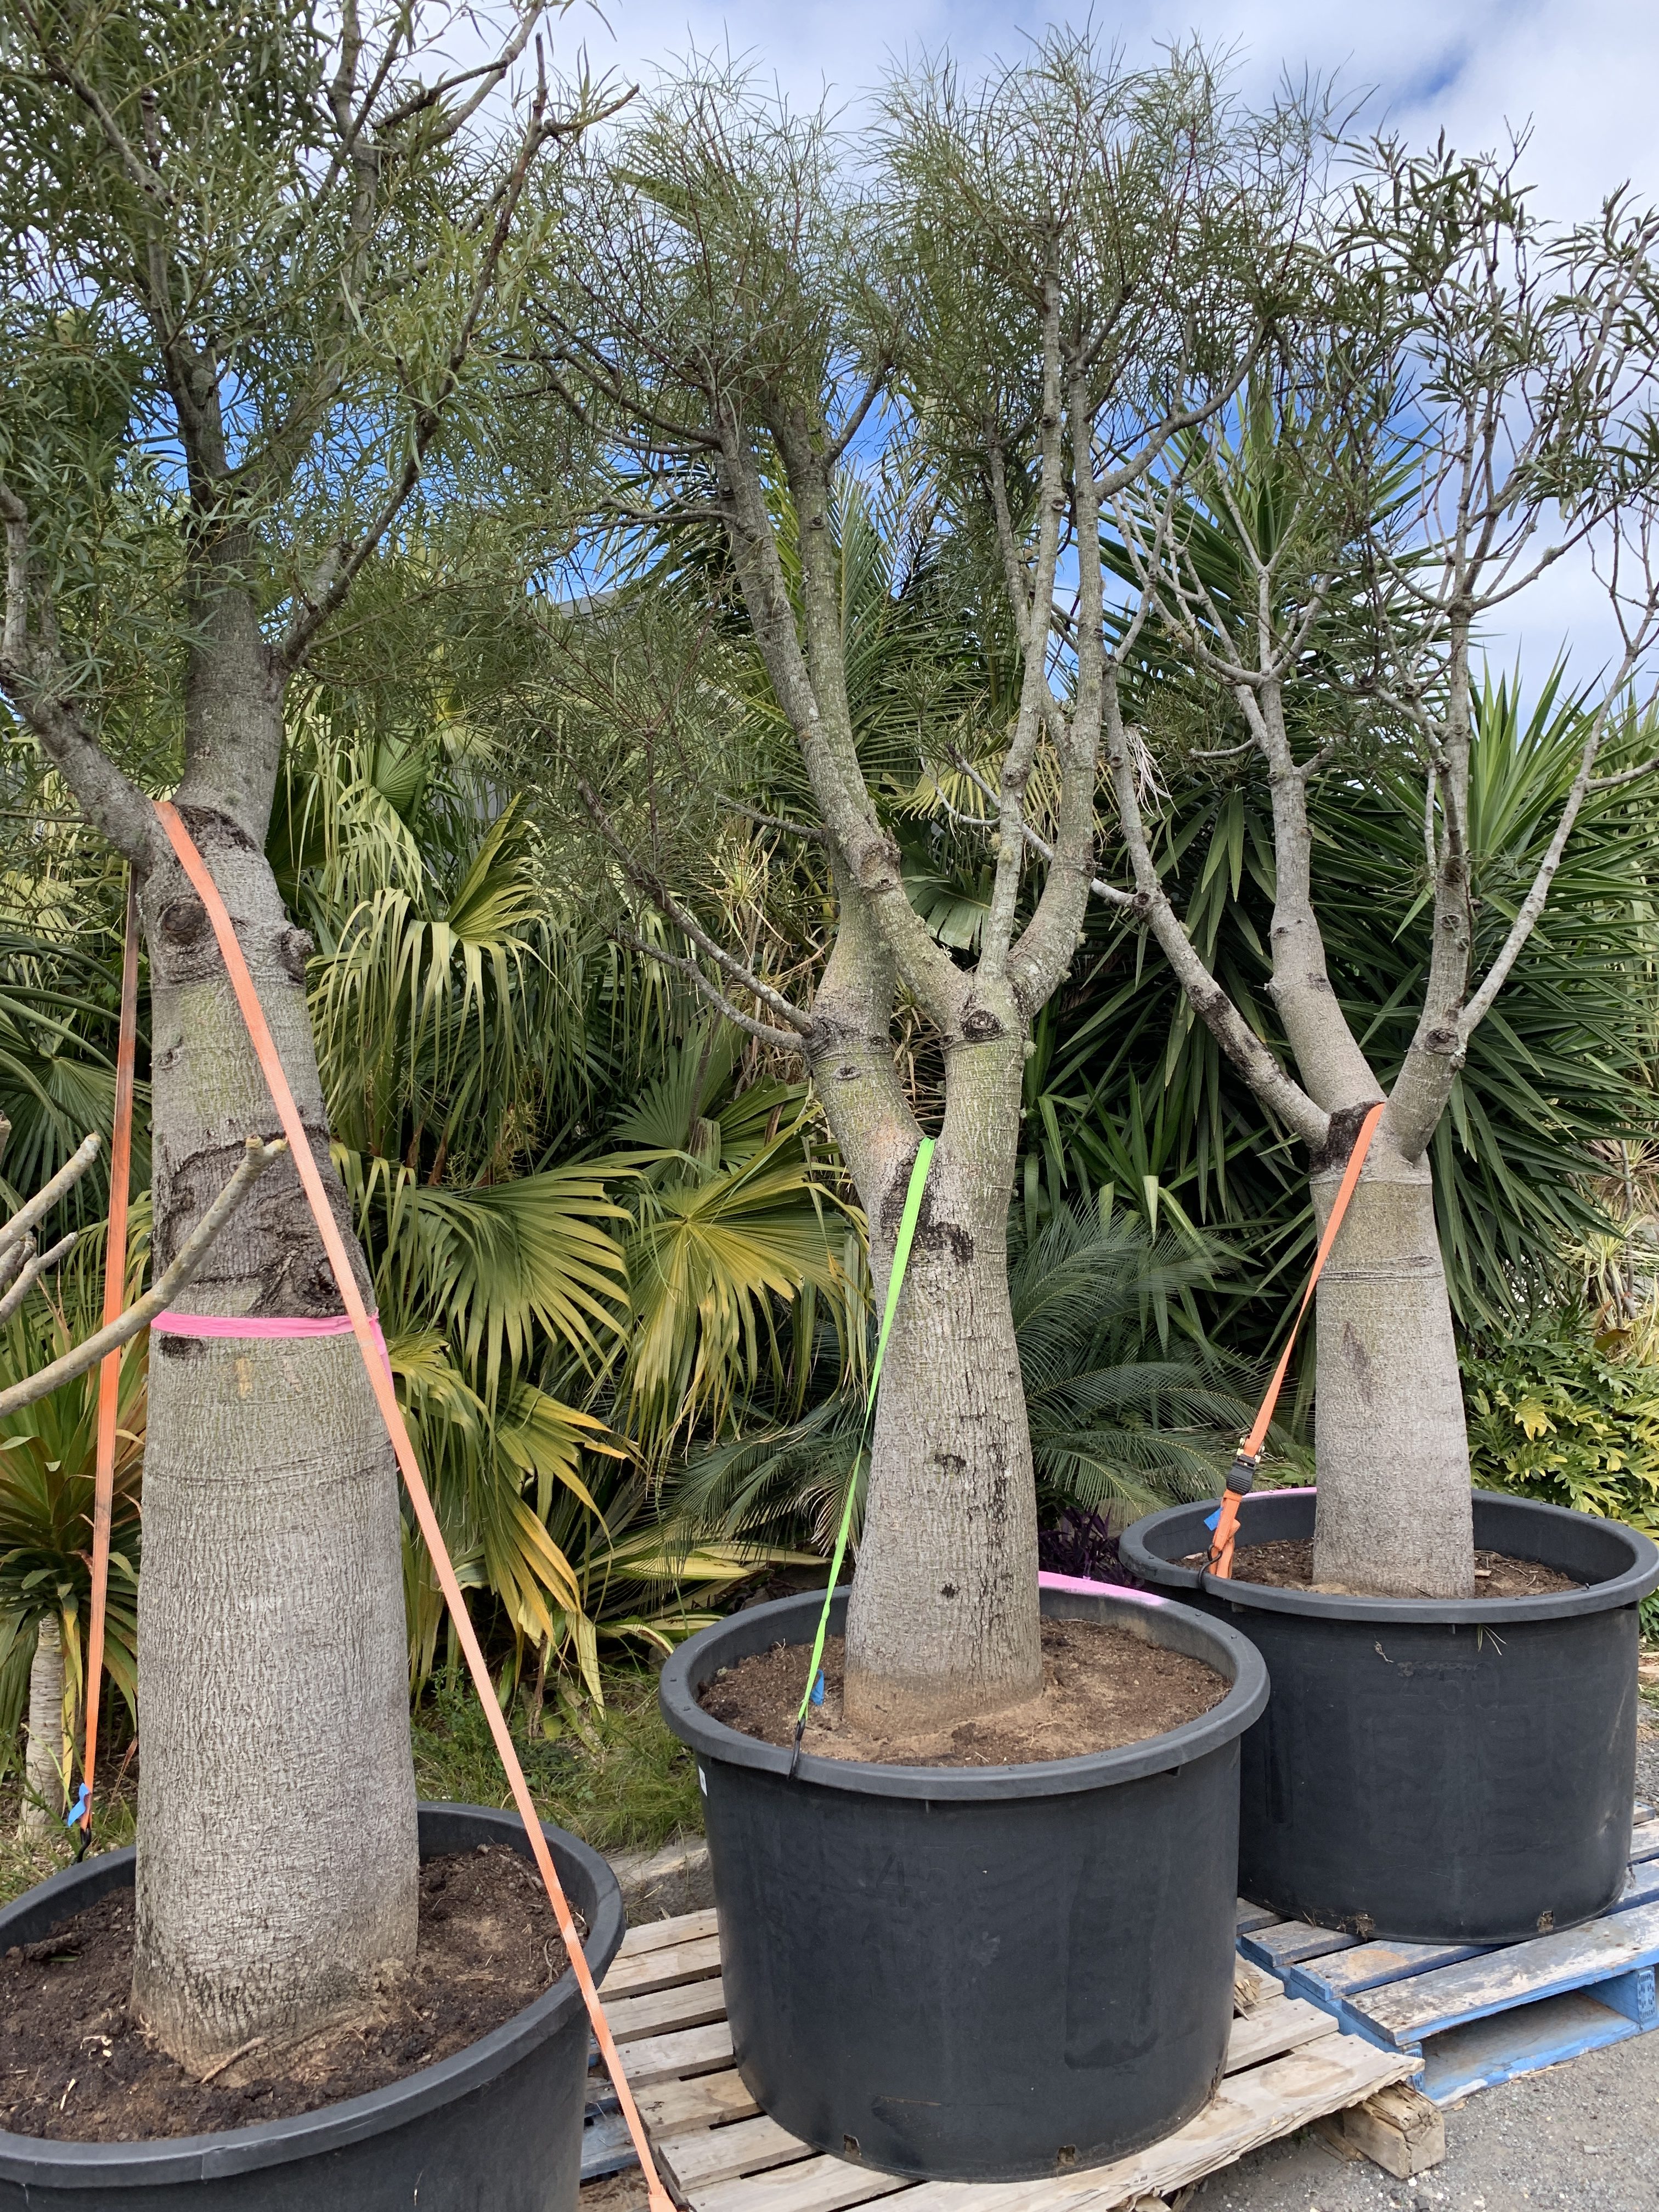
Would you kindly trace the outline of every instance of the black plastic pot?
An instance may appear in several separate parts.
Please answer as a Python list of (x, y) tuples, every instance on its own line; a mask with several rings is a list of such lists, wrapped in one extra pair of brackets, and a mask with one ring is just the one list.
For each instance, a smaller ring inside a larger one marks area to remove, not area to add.
[(738, 2070), (766, 2113), (817, 2148), (908, 2176), (975, 2180), (1024, 2179), (1102, 2163), (1154, 2141), (1202, 2109), (1220, 2076), (1231, 2014), (1239, 1735), (1267, 1700), (1266, 1670), (1244, 1638), (1153, 1595), (1043, 1594), (1046, 1614), (1104, 1620), (1208, 1662), (1233, 1685), (1223, 1702), (1200, 1719), (1133, 1747), (1025, 1766), (921, 1769), (803, 1757), (792, 1780), (787, 1753), (710, 1719), (696, 1694), (720, 1668), (780, 1643), (807, 1642), (822, 1599), (811, 1594), (745, 1611), (691, 1639), (663, 1669), (660, 1704), (669, 1727), (696, 1753), (721, 1929), (726, 1996)]
[[(1605, 1910), (1626, 1880), (1634, 1785), (1638, 1601), (1659, 1584), (1659, 1547), (1626, 1527), (1558, 1508), (1476, 1492), (1474, 1503), (1476, 1547), (1549, 1564), (1586, 1586), (1553, 1595), (1474, 1601), (1362, 1599), (1218, 1580), (1172, 1563), (1208, 1547), (1206, 1505), (1170, 1509), (1138, 1522), (1121, 1541), (1130, 1570), (1244, 1632), (1263, 1654), (1273, 1686), (1270, 1708), (1243, 1741), (1240, 1891), (1284, 1915), (1368, 1936), (1496, 1944), (1571, 1926)], [(1314, 1492), (1259, 1492), (1243, 1505), (1241, 1544), (1311, 1536)]]
[[(45, 2212), (573, 2212), (577, 2202), (588, 2039), (585, 2007), (569, 1971), (542, 1998), (468, 2049), (386, 2087), (295, 2118), (235, 2130), (146, 2142), (75, 2143), (0, 2132), (0, 2205)], [(131, 1850), (98, 1856), (40, 1886), (0, 1911), (0, 1951), (39, 1939), (112, 1889), (131, 1885), (134, 1854)], [(586, 1954), (596, 1977), (610, 1965), (626, 1929), (620, 1891), (605, 1860), (567, 1832), (544, 1827), (566, 1893), (589, 1927)], [(529, 1856), (524, 1827), (515, 1814), (460, 1805), (423, 1804), (419, 1814), (422, 1858), (503, 1842)]]

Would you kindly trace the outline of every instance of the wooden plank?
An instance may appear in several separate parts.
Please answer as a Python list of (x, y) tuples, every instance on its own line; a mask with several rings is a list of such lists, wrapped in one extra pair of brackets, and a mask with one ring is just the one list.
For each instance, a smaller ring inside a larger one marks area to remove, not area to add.
[(584, 2124), (579, 2177), (582, 2182), (605, 2178), (637, 2164), (637, 2155), (626, 2123), (619, 2112), (609, 2112), (589, 2117)]
[(658, 2143), (655, 2148), (685, 2197), (714, 2184), (811, 2158), (813, 2148), (763, 2114), (735, 2124), (686, 2133)]
[(1366, 2100), (1315, 2122), (1317, 2131), (1344, 2154), (1353, 2152), (1364, 2156), (1398, 2179), (1410, 2179), (1443, 2161), (1446, 2153), (1445, 2122), (1438, 2108), (1409, 2083), (1391, 2084)]
[(1284, 1996), (1283, 1982), (1262, 1967), (1236, 1954), (1234, 1970), (1234, 2005), (1237, 2014), (1247, 2014)]
[(1630, 1857), (1632, 1863), (1659, 1856), (1659, 1818), (1650, 1818), (1633, 1825)]
[(1350, 2000), (1354, 2009), (1398, 2046), (1525, 2002), (1554, 1996), (1659, 1960), (1659, 1903), (1619, 1912), (1579, 1928), (1531, 1940), (1369, 1992)]
[(1255, 1962), (1281, 1976), (1286, 1968), (1308, 1960), (1356, 1947), (1357, 1938), (1334, 1931), (1316, 1928), (1302, 1921), (1281, 1922), (1239, 1936), (1239, 1948)]
[(690, 1942), (662, 1948), (614, 1960), (602, 1986), (607, 2010), (613, 1998), (646, 1994), (719, 1973), (720, 1964), (720, 1947), (717, 1935)]
[(1241, 1897), (1237, 1899), (1237, 1913), (1236, 1926), (1238, 1932), (1243, 1933), (1278, 1923), (1279, 1916), (1270, 1908), (1252, 1904)]
[(1486, 1954), (1490, 1947), (1454, 1942), (1437, 1943), (1370, 1942), (1299, 1965), (1295, 1981), (1310, 1995), (1332, 2000)]
[(617, 1960), (634, 1958), (647, 1952), (703, 1939), (718, 1934), (717, 1914), (712, 1908), (660, 1921), (643, 1923), (629, 1929), (617, 1954)]
[(916, 2185), (900, 2177), (882, 2173), (833, 2157), (817, 2157), (784, 2169), (781, 2173), (731, 2180), (702, 2189), (690, 2199), (693, 2212), (834, 2212)]
[(605, 2010), (615, 2039), (619, 2043), (666, 2032), (691, 2027), (722, 2019), (725, 2012), (723, 1980), (717, 1975), (649, 1994), (605, 2001)]
[(1499, 2085), (1591, 2051), (1628, 2039), (1643, 2032), (1637, 2023), (1599, 2002), (1590, 1990), (1580, 1990), (1486, 2018), (1436, 2036), (1425, 2045), (1424, 2069), (1418, 2080), (1423, 2094), (1439, 2106), (1453, 2104), (1474, 2091)]
[[(1194, 2120), (1159, 2143), (1124, 2160), (1076, 2175), (981, 2191), (966, 2185), (927, 2184), (915, 2188), (900, 2212), (1117, 2212), (1145, 2195), (1166, 2197), (1235, 2162), (1251, 2149), (1295, 2131), (1328, 2112), (1360, 2100), (1415, 2070), (1415, 2057), (1382, 2050), (1357, 2038), (1332, 2033), (1301, 2051), (1229, 2077), (1218, 2096)], [(798, 2212), (792, 2202), (781, 2197), (764, 2212)], [(761, 2212), (748, 2200), (712, 2212)]]
[(1228, 2076), (1337, 2032), (1337, 2024), (1327, 2010), (1304, 2000), (1283, 1996), (1247, 2017), (1236, 2020), (1231, 2033), (1224, 2069)]
[(759, 2110), (755, 2100), (735, 2069), (640, 2087), (635, 2101), (647, 2128), (654, 2136), (665, 2138), (695, 2129), (753, 2117)]
[(629, 2045), (623, 2057), (630, 2086), (635, 2088), (731, 2066), (734, 2054), (729, 2023), (723, 2018), (708, 2026), (638, 2039)]

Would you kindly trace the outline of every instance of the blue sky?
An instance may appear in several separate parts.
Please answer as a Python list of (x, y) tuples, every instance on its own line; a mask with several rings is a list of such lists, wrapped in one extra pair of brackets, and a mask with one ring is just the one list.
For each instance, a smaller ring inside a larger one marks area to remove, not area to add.
[[(1592, 215), (1607, 191), (1629, 179), (1644, 198), (1659, 198), (1659, 0), (1126, 0), (1094, 15), (1135, 58), (1191, 33), (1234, 56), (1243, 88), (1266, 94), (1285, 70), (1333, 76), (1352, 94), (1370, 94), (1370, 115), (1411, 138), (1431, 141), (1443, 129), (1455, 144), (1486, 147), (1504, 143), (1510, 125), (1533, 130), (1528, 165), (1541, 212), (1569, 218)], [(906, 51), (948, 45), (962, 62), (1018, 54), (1023, 37), (1066, 10), (994, 0), (605, 0), (604, 13), (578, 0), (553, 33), (562, 60), (582, 41), (595, 69), (647, 75), (651, 63), (696, 46), (748, 55), (796, 100), (815, 102), (826, 85), (849, 104)], [(1613, 646), (1612, 631), (1587, 562), (1563, 562), (1525, 596), (1507, 633), (1491, 640), (1501, 658), (1520, 657), (1529, 678), (1538, 679), (1568, 641), (1575, 673), (1588, 678)]]

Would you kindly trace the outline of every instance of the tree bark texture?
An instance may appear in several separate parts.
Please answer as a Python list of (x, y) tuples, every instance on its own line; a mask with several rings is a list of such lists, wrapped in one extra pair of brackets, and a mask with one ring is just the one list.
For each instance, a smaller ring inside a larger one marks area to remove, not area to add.
[[(1425, 1157), (1407, 1162), (1388, 1143), (1386, 1121), (1378, 1132), (1316, 1293), (1316, 1443), (1318, 1493), (1314, 1570), (1316, 1583), (1365, 1595), (1454, 1598), (1472, 1595), (1474, 1585), (1470, 1470), (1458, 1358), (1436, 1224), (1431, 1175)], [(1316, 1165), (1311, 1181), (1316, 1212), (1322, 1231), (1341, 1178), (1346, 1145), (1333, 1165)]]
[[(1009, 1003), (979, 1012), (984, 1039), (957, 1038), (948, 1050), (945, 1112), (884, 1361), (874, 1427), (864, 1528), (848, 1618), (847, 1711), (861, 1726), (942, 1727), (1024, 1701), (1042, 1689), (1035, 1489), (1028, 1425), (1006, 1278), (1006, 1223), (1018, 1133), (1024, 1027)], [(842, 1054), (846, 1081), (822, 1065), (815, 1070), (830, 1125), (858, 1181), (869, 1224), (872, 1269), (880, 1310), (919, 1136), (892, 1072), (891, 1042), (882, 1037), (878, 1066), (851, 1078), (856, 1057)]]
[(65, 1809), (64, 1671), (61, 1620), (55, 1612), (42, 1615), (30, 1669), (24, 1796), (19, 1832), (24, 1839), (42, 1839), (59, 1828)]
[[(167, 2047), (189, 2065), (207, 2063), (255, 2037), (302, 2031), (368, 1989), (378, 1964), (414, 1954), (417, 1863), (395, 1462), (353, 1338), (201, 1340), (158, 1334), (150, 1367), (145, 1472), (145, 1553), (139, 1603), (140, 1786), (134, 2000)], [(152, 975), (155, 1265), (160, 1268), (221, 1185), (251, 1132), (274, 1135), (276, 1120), (204, 911), (168, 852), (157, 849), (142, 898)], [(305, 938), (290, 926), (259, 843), (228, 816), (194, 804), (180, 808), (225, 898), (349, 1249), (356, 1251), (343, 1194), (333, 1170), (304, 992)], [(185, 1301), (191, 1312), (255, 1316), (334, 1316), (343, 1308), (290, 1160), (270, 1168), (219, 1241)]]

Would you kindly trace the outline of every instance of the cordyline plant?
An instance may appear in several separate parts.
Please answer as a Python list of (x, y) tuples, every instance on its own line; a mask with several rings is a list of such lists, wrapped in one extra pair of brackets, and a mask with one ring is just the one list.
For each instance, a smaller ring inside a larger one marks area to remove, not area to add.
[[(1160, 477), (1127, 486), (1107, 504), (1105, 558), (1131, 593), (1107, 677), (1107, 760), (1133, 884), (1103, 894), (1145, 920), (1199, 1016), (1274, 1116), (1306, 1146), (1315, 1208), (1322, 1222), (1367, 1109), (1388, 1102), (1317, 1304), (1316, 1583), (1361, 1594), (1458, 1597), (1474, 1591), (1468, 1446), (1427, 1152), (1468, 1050), (1539, 921), (1576, 821), (1591, 794), (1654, 787), (1637, 690), (1659, 634), (1655, 499), (1659, 489), (1659, 218), (1613, 197), (1595, 225), (1554, 231), (1534, 220), (1509, 158), (1413, 157), (1384, 143), (1330, 206), (1320, 244), (1327, 274), (1316, 309), (1280, 330), (1237, 408), (1195, 427), (1171, 447)], [(1504, 616), (1562, 555), (1582, 548), (1605, 586), (1621, 647), (1581, 704), (1575, 772), (1528, 878), (1513, 882), (1472, 834), (1470, 763), (1479, 695), (1471, 662), (1481, 623)], [(1274, 888), (1268, 988), (1297, 1073), (1287, 1072), (1217, 981), (1165, 892), (1129, 726), (1164, 716), (1200, 761), (1260, 760), (1271, 793)], [(1309, 791), (1315, 777), (1421, 776), (1422, 878), (1397, 917), (1432, 910), (1432, 954), (1410, 1045), (1397, 1069), (1380, 1071), (1338, 1000), (1321, 931)], [(1216, 734), (1194, 748), (1193, 720)]]
[[(848, 1636), (847, 1711), (860, 1722), (944, 1725), (1033, 1696), (1042, 1686), (1032, 1459), (1008, 1289), (1006, 1229), (1031, 1021), (1067, 973), (1089, 896), (1107, 674), (1099, 561), (1085, 567), (1071, 670), (1056, 671), (1048, 633), (1065, 545), (1098, 542), (1102, 510), (1237, 392), (1287, 267), (1306, 174), (1305, 118), (1253, 118), (1229, 107), (1198, 58), (1133, 75), (1101, 59), (1090, 40), (1054, 33), (1027, 64), (967, 92), (947, 70), (893, 86), (878, 144), (842, 145), (821, 118), (794, 118), (714, 74), (671, 82), (571, 187), (581, 245), (539, 295), (548, 390), (635, 472), (616, 510), (623, 530), (714, 534), (805, 780), (801, 801), (834, 893), (833, 941), (809, 1003), (780, 991), (690, 910), (667, 787), (630, 809), (623, 774), (594, 768), (584, 792), (629, 897), (668, 918), (693, 949), (684, 969), (765, 1047), (804, 1058), (866, 1214), (878, 1306), (921, 1131), (894, 1065), (900, 1012), (917, 1009), (943, 1048), (945, 1111), (882, 1385)], [(1005, 826), (977, 958), (959, 963), (913, 904), (883, 794), (866, 769), (852, 709), (834, 501), (843, 464), (904, 447), (926, 459), (943, 514), (999, 516), (1024, 680), (996, 770)], [(1026, 896), (1025, 793), (1040, 771), (1057, 787), (1054, 857), (1035, 898)], [(643, 731), (633, 756), (665, 774), (667, 750)]]
[[(177, 781), (176, 801), (228, 905), (343, 1230), (349, 1214), (333, 1167), (304, 993), (307, 941), (285, 913), (264, 850), (289, 686), (363, 571), (465, 448), (464, 426), (538, 224), (525, 221), (527, 180), (544, 149), (588, 119), (586, 94), (557, 106), (536, 76), (516, 99), (510, 81), (534, 38), (541, 0), (527, 0), (497, 50), (473, 69), (443, 70), (418, 7), (313, 12), (302, 0), (206, 9), (171, 0), (103, 7), (8, 0), (0, 6), (0, 252), (8, 270), (0, 477), (7, 559), (0, 681), (19, 744), (31, 740), (137, 874), (152, 988), (155, 1251), (159, 1273), (187, 1242), (251, 1131), (270, 1133), (275, 1115), (212, 938), (137, 780)], [(139, 1638), (140, 1786), (134, 1997), (163, 2045), (188, 2064), (319, 2021), (416, 1947), (417, 1864), (394, 1463), (354, 1342), (344, 1335), (311, 1341), (166, 1340), (150, 1366)], [(197, 1276), (191, 1305), (209, 1316), (317, 1316), (343, 1310), (289, 1159), (270, 1170)]]

